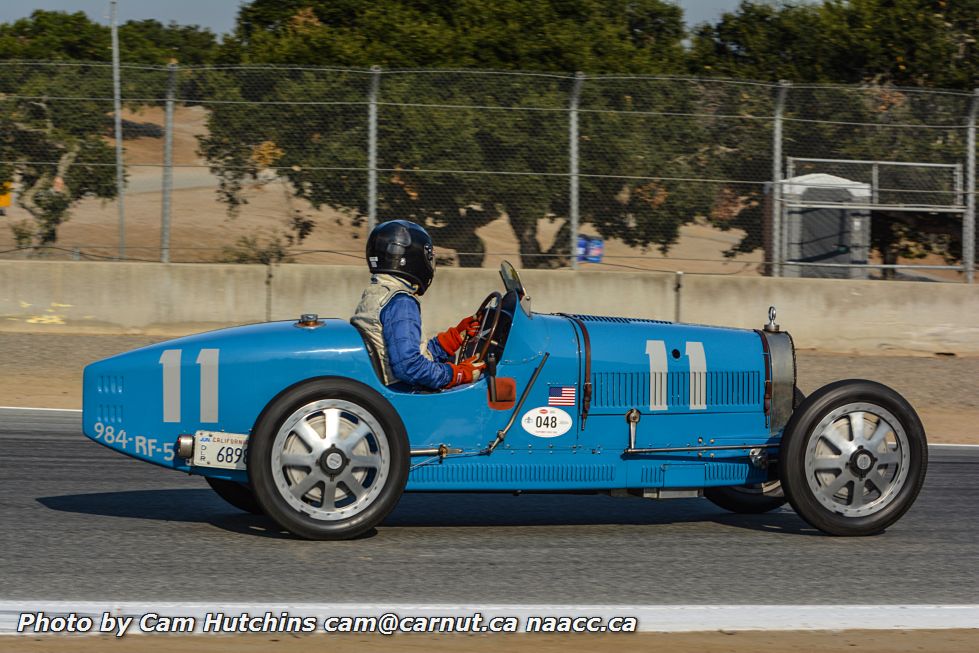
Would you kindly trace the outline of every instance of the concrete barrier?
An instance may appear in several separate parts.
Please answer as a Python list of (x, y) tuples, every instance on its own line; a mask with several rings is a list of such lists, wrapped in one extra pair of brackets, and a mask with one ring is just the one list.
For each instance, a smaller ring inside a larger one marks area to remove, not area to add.
[(0, 261), (0, 319), (8, 328), (22, 326), (67, 326), (93, 331), (109, 329), (146, 330), (178, 324), (197, 329), (264, 320), (266, 313), (265, 269), (260, 266), (218, 264), (214, 265), (88, 262)]
[(742, 327), (759, 328), (767, 319), (769, 305), (777, 306), (777, 322), (792, 334), (797, 347), (843, 352), (878, 352), (890, 350), (934, 352), (979, 353), (979, 286), (947, 283), (732, 277), (684, 275), (680, 313), (683, 321)]
[[(831, 351), (873, 353), (887, 350), (979, 354), (979, 287), (956, 284), (684, 275), (678, 291), (676, 274), (560, 270), (548, 271), (529, 270), (520, 272), (537, 312), (570, 312), (675, 319), (678, 308), (681, 321), (757, 329), (765, 323), (769, 304), (778, 307), (778, 322), (794, 336), (798, 347)], [(128, 331), (171, 334), (273, 319), (292, 319), (304, 311), (345, 318), (351, 315), (370, 276), (362, 266), (281, 265), (270, 269), (255, 265), (0, 261), (0, 328), (7, 330), (92, 331), (97, 332)], [(496, 270), (444, 268), (438, 270), (435, 284), (422, 300), (425, 329), (429, 335), (473, 311), (486, 294), (502, 287)]]

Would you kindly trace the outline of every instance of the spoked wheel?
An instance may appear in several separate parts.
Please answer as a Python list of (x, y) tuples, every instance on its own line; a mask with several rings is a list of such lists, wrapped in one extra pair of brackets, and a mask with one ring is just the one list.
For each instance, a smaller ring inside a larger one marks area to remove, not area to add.
[(403, 425), (392, 407), (373, 390), (356, 382), (339, 379), (325, 379), (300, 386), (276, 400), (260, 421), (253, 446), (249, 449), (249, 469), (257, 497), (266, 513), (290, 532), (309, 539), (346, 539), (358, 536), (380, 522), (397, 503), (407, 479), (409, 451)]
[(796, 410), (785, 429), (780, 460), (780, 474), (788, 499), (797, 512), (812, 525), (828, 533), (839, 535), (867, 535), (881, 532), (902, 516), (914, 501), (923, 483), (927, 465), (927, 444), (921, 421), (906, 400), (890, 388), (870, 381), (852, 380), (833, 383), (817, 391)]
[(228, 480), (206, 477), (207, 484), (225, 501), (231, 505), (243, 511), (258, 515), (263, 515), (264, 513), (259, 505), (254, 493), (247, 484)]

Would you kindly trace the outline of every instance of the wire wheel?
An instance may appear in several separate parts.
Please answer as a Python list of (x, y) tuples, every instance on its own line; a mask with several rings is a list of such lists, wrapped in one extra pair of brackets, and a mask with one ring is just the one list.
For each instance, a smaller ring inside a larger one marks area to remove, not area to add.
[(907, 434), (896, 417), (881, 406), (869, 403), (850, 403), (830, 412), (817, 425), (806, 449), (805, 462), (806, 479), (813, 494), (822, 505), (839, 514), (850, 517), (871, 515), (887, 507), (898, 494), (908, 477), (910, 450)]
[(287, 418), (279, 429), (272, 444), (272, 475), (280, 495), (293, 508), (317, 520), (334, 521), (349, 518), (361, 512), (373, 502), (383, 487), (389, 473), (391, 456), (389, 443), (385, 431), (371, 413), (360, 405), (340, 399), (324, 399), (304, 405)]

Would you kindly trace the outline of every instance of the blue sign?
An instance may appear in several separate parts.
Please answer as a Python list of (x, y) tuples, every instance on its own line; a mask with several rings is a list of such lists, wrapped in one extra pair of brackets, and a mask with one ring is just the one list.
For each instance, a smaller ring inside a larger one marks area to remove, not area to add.
[(579, 235), (576, 248), (576, 258), (578, 262), (585, 262), (600, 263), (602, 260), (604, 245), (603, 239)]

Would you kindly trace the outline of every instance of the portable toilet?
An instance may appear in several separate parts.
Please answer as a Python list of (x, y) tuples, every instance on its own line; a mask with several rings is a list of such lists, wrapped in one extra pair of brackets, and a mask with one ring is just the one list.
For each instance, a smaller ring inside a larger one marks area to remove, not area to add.
[[(871, 185), (824, 173), (813, 173), (786, 179), (782, 186), (783, 249), (785, 262), (806, 263), (867, 264), (870, 249), (871, 206), (872, 200)], [(864, 267), (829, 267), (791, 264), (782, 266), (782, 275), (788, 277), (810, 277), (868, 279), (868, 269)]]

